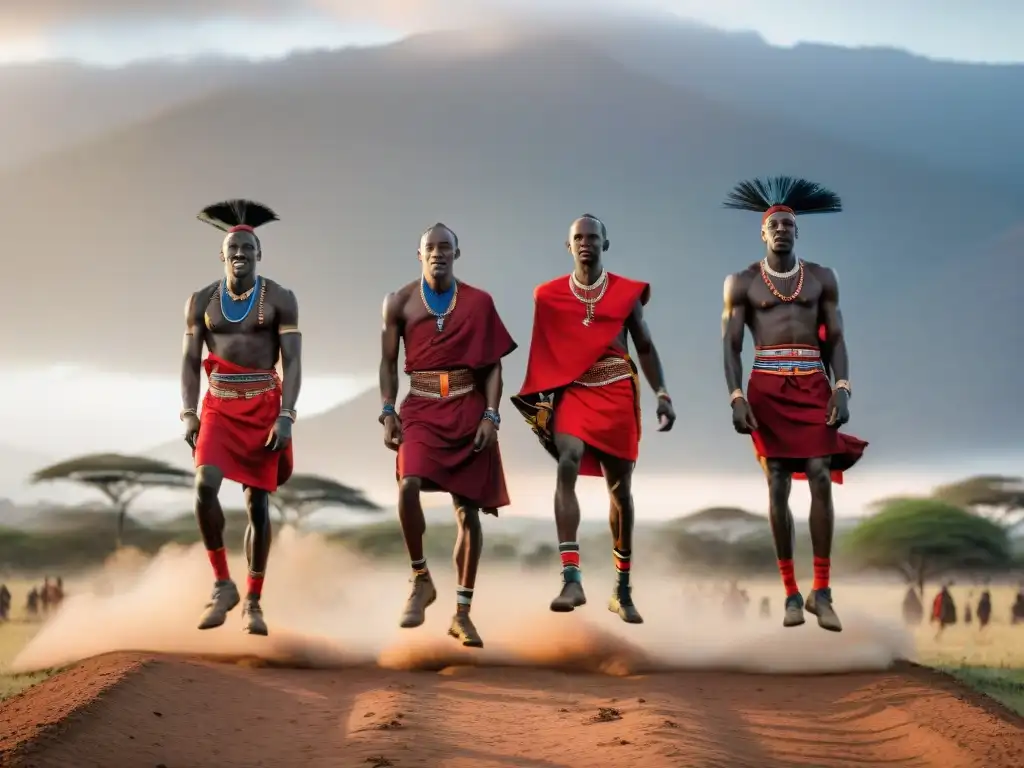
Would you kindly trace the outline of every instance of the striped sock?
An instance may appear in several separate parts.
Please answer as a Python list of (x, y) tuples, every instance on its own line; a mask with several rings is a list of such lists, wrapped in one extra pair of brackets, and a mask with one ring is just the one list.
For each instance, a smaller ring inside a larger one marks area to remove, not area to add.
[(830, 558), (813, 557), (813, 590), (826, 589), (830, 587)]
[(253, 598), (257, 600), (261, 598), (264, 579), (264, 574), (249, 572), (247, 579), (247, 597)]
[(787, 598), (799, 592), (795, 577), (794, 564), (792, 559), (783, 560), (781, 558), (778, 562), (778, 568), (783, 582)]
[(411, 561), (411, 567), (415, 574), (425, 574), (428, 572), (426, 562), (426, 557), (421, 559)]
[(619, 590), (628, 589), (630, 584), (631, 551), (627, 550), (613, 548), (613, 556), (617, 577), (617, 587)]
[(456, 595), (457, 599), (457, 611), (459, 612), (468, 613), (470, 609), (474, 590), (460, 585), (458, 586)]
[(580, 548), (578, 542), (559, 542), (559, 551), (561, 560), (563, 581), (568, 582), (581, 582), (580, 555)]
[(216, 581), (226, 581), (230, 580), (230, 575), (227, 562), (226, 548), (222, 547), (215, 550), (207, 550), (209, 560), (213, 568)]

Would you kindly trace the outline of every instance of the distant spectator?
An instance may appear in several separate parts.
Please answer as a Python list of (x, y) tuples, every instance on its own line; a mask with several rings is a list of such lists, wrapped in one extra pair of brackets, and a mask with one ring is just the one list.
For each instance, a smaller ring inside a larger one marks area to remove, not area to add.
[(11, 601), (12, 597), (11, 593), (5, 584), (0, 584), (0, 621), (7, 621), (10, 615)]
[(1014, 603), (1011, 609), (1011, 624), (1024, 623), (1024, 586), (1018, 592)]
[(989, 624), (991, 618), (992, 608), (990, 591), (986, 588), (982, 593), (978, 603), (976, 612), (980, 628), (983, 629)]
[(909, 626), (919, 626), (923, 620), (923, 605), (919, 595), (917, 589), (913, 587), (909, 587), (903, 600), (902, 611), (904, 622)]
[(28, 594), (26, 604), (26, 610), (30, 617), (36, 617), (39, 612), (39, 605), (40, 599), (39, 590), (34, 586)]
[(760, 614), (761, 618), (770, 618), (771, 613), (770, 604), (770, 599), (767, 597), (763, 597), (760, 603)]
[(949, 589), (950, 584), (944, 585), (933, 601), (931, 621), (939, 625), (937, 636), (941, 634), (946, 627), (957, 623), (957, 612), (955, 602)]

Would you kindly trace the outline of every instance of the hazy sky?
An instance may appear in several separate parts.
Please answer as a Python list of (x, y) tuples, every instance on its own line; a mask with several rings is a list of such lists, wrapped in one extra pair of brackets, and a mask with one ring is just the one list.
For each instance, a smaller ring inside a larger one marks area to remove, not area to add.
[(975, 0), (971, 3), (949, 0), (860, 0), (848, 3), (824, 3), (819, 0), (793, 0), (779, 5), (757, 0), (463, 0), (137, 0), (5, 0), (0, 6), (0, 63), (66, 57), (112, 65), (137, 58), (222, 53), (257, 57), (281, 55), (296, 49), (383, 42), (415, 30), (454, 26), (524, 13), (590, 15), (598, 11), (622, 12), (655, 11), (668, 12), (730, 30), (756, 30), (774, 44), (789, 45), (803, 41), (832, 43), (848, 46), (879, 45), (897, 47), (934, 57), (987, 62), (1024, 61), (1020, 32), (1024, 27), (1024, 3), (1019, 0)]
[[(72, 366), (55, 366), (48, 369), (0, 368), (4, 383), (4, 397), (0, 399), (0, 423), (4, 423), (4, 442), (54, 458), (61, 458), (78, 453), (97, 451), (133, 452), (153, 448), (182, 434), (178, 417), (181, 407), (179, 381), (176, 377), (118, 374)], [(307, 417), (321, 413), (358, 394), (372, 383), (372, 379), (347, 376), (319, 376), (308, 374), (304, 377), (300, 403), (301, 415)]]

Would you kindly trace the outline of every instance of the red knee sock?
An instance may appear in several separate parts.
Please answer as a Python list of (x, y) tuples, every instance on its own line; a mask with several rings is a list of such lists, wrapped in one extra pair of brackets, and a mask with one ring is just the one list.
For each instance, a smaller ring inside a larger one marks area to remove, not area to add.
[(207, 550), (209, 560), (213, 568), (215, 579), (219, 581), (226, 581), (230, 579), (229, 569), (228, 569), (226, 549), (222, 547), (216, 550)]
[(263, 574), (257, 574), (249, 573), (247, 579), (247, 597), (251, 597), (257, 599), (261, 598), (264, 576)]
[(792, 559), (784, 560), (779, 559), (778, 562), (778, 567), (783, 582), (787, 597), (795, 594), (799, 592), (796, 579), (795, 578), (794, 563)]
[(826, 589), (830, 587), (830, 558), (813, 557), (813, 572), (814, 576), (813, 585), (813, 590)]

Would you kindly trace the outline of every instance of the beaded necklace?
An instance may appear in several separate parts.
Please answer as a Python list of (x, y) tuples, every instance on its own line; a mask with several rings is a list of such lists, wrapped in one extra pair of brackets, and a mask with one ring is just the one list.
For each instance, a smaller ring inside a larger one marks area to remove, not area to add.
[[(767, 263), (767, 257), (761, 261), (760, 268), (762, 279), (766, 285), (776, 298), (787, 303), (794, 301), (801, 293), (804, 281), (805, 270), (802, 260), (798, 260), (793, 269), (785, 273), (781, 273), (771, 269)], [(789, 278), (797, 274), (799, 275), (795, 289), (792, 295), (786, 296), (779, 292), (772, 281), (770, 275), (783, 279)]]
[(425, 278), (421, 278), (420, 295), (424, 306), (429, 313), (436, 318), (436, 326), (439, 333), (443, 331), (445, 320), (456, 308), (458, 294), (458, 282), (453, 279), (452, 286), (446, 291), (439, 293), (430, 288)]

